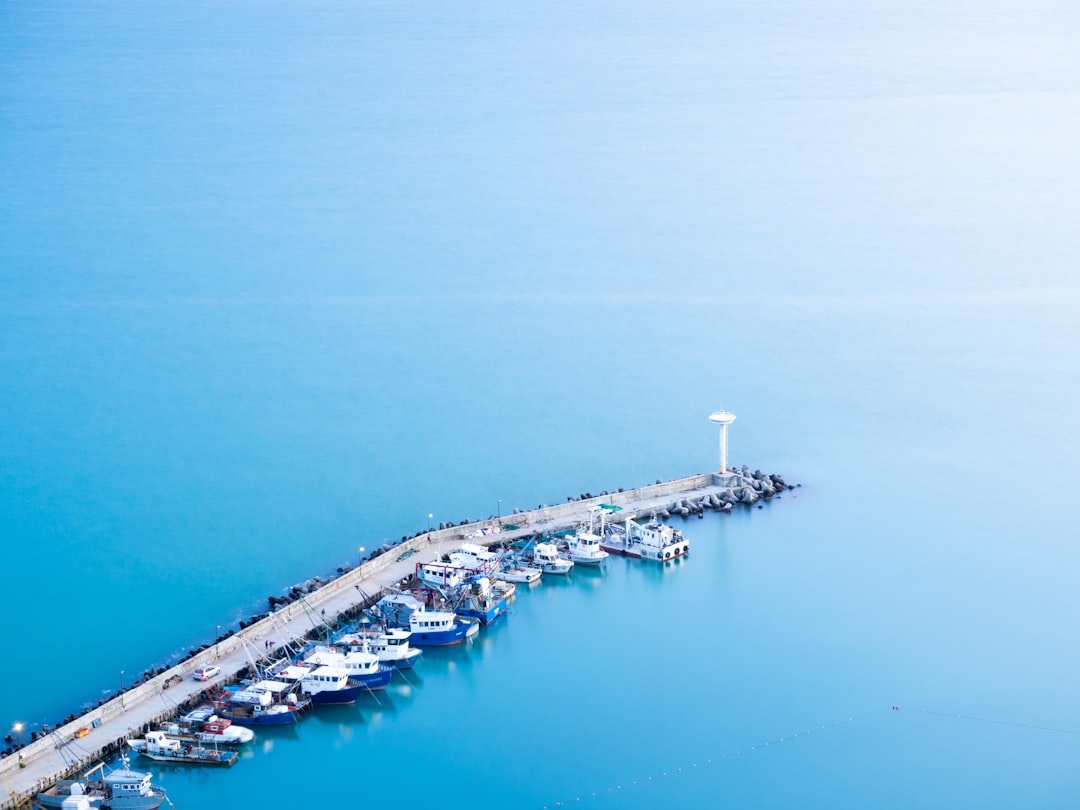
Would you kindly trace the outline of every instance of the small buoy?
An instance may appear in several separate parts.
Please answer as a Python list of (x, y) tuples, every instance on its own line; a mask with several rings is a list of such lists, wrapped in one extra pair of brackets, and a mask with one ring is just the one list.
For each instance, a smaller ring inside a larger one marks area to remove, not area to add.
[(893, 705), (892, 708), (894, 710), (899, 710), (900, 707), (897, 705)]

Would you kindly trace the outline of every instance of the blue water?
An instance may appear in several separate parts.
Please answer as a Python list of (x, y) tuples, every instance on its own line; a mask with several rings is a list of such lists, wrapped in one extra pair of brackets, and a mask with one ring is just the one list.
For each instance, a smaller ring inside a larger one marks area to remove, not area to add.
[[(522, 594), (510, 619), (469, 649), (429, 654), (408, 684), (361, 706), (313, 715), (291, 733), (267, 734), (230, 773), (156, 770), (178, 807), (339, 802), (345, 789), (381, 804), (420, 782), (440, 807), (544, 807), (581, 798), (598, 806), (1074, 807), (1080, 734), (1080, 712), (1074, 699), (1080, 590), (1071, 493), (1080, 485), (1080, 334), (1077, 14), (1063, 5), (1006, 3), (563, 4), (119, 3), (76, 1), (0, 9), (0, 514), (10, 667), (0, 668), (0, 722), (52, 723), (266, 607), (266, 597), (435, 520), (463, 520), (711, 469), (717, 461), (712, 409), (731, 409), (730, 458), (804, 484), (764, 509), (685, 522), (693, 556), (663, 571), (624, 561)], [(30, 690), (24, 667), (54, 661), (58, 675)]]

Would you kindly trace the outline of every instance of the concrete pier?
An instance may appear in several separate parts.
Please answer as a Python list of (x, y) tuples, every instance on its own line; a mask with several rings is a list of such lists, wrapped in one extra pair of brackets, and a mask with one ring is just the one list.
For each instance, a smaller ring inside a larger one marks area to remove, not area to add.
[[(405, 541), (292, 602), (279, 606), (270, 615), (131, 689), (0, 760), (0, 809), (28, 806), (32, 796), (62, 778), (69, 778), (122, 749), (127, 738), (141, 736), (144, 726), (176, 717), (178, 707), (200, 695), (209, 684), (195, 681), (191, 676), (195, 668), (212, 663), (222, 668), (217, 683), (234, 678), (269, 641), (274, 648), (307, 634), (314, 626), (312, 611), (331, 620), (361, 605), (364, 593), (376, 597), (414, 572), (417, 563), (436, 561), (440, 553), (466, 540), (474, 542), (504, 542), (574, 527), (588, 521), (589, 509), (604, 503), (622, 508), (609, 519), (615, 522), (670, 512), (675, 504), (691, 503), (702, 508), (717, 508), (717, 504), (750, 504), (787, 487), (781, 480), (756, 472), (752, 474), (744, 467), (742, 472), (708, 473), (590, 498), (584, 498), (529, 511), (521, 511), (488, 520), (431, 531)], [(498, 531), (478, 538), (470, 536), (485, 529)]]

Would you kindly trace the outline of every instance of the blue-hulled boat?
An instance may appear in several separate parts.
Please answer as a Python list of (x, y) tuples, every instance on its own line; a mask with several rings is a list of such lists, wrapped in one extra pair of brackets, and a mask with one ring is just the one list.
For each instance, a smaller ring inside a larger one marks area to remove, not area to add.
[(494, 582), (486, 576), (472, 576), (448, 597), (448, 601), (453, 604), (455, 613), (462, 616), (477, 618), (482, 624), (487, 625), (506, 612), (508, 602), (514, 591), (514, 584), (504, 582)]
[(452, 611), (427, 607), (414, 597), (405, 593), (395, 593), (383, 597), (372, 611), (376, 618), (390, 626), (404, 627), (411, 631), (410, 642), (417, 646), (449, 646), (459, 644), (479, 631), (479, 620), (472, 617), (459, 616)]
[(327, 666), (347, 672), (349, 678), (361, 684), (364, 691), (384, 689), (390, 680), (395, 668), (382, 665), (377, 656), (369, 652), (359, 651), (346, 652), (329, 646), (316, 644), (311, 645), (302, 652), (302, 665), (308, 667)]
[(264, 680), (243, 688), (229, 687), (213, 698), (212, 703), (219, 716), (243, 725), (282, 725), (296, 723), (302, 711), (310, 705), (310, 698), (298, 698), (293, 690), (293, 684), (274, 680)]
[(411, 631), (403, 628), (390, 627), (360, 631), (352, 630), (339, 634), (332, 642), (348, 651), (365, 651), (375, 654), (381, 663), (400, 669), (412, 668), (422, 654), (422, 650), (410, 645)]
[(351, 676), (348, 670), (342, 667), (333, 665), (316, 664), (312, 666), (292, 665), (282, 668), (275, 673), (276, 677), (297, 683), (302, 694), (311, 699), (312, 705), (346, 705), (352, 703), (370, 689), (367, 683)]

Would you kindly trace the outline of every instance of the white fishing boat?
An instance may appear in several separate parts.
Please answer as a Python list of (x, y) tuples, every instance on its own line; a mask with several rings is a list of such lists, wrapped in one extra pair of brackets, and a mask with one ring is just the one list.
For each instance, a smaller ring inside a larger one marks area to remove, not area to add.
[(532, 547), (531, 556), (532, 565), (538, 568), (545, 574), (566, 575), (573, 567), (575, 562), (560, 555), (554, 542), (542, 542)]
[(422, 650), (409, 644), (412, 632), (403, 628), (372, 628), (362, 631), (345, 633), (334, 638), (334, 644), (342, 647), (349, 651), (365, 651), (375, 654), (381, 663), (400, 669), (411, 668), (422, 655)]
[(362, 685), (366, 692), (385, 688), (392, 677), (393, 667), (383, 665), (373, 653), (361, 650), (347, 652), (322, 644), (312, 644), (302, 652), (304, 667), (312, 667), (325, 666), (344, 671), (350, 679)]
[(499, 565), (501, 559), (500, 555), (479, 544), (469, 543), (464, 543), (456, 550), (450, 554), (450, 561), (454, 564), (466, 569), (471, 572), (485, 574), (493, 572)]
[(235, 763), (239, 755), (235, 750), (224, 750), (213, 747), (208, 747), (169, 735), (163, 730), (153, 730), (146, 733), (145, 738), (129, 739), (127, 744), (140, 755), (158, 761), (180, 763), (229, 766)]
[(565, 539), (567, 547), (567, 555), (575, 564), (597, 566), (601, 564), (610, 554), (601, 547), (601, 537), (589, 530), (583, 530), (569, 534)]
[[(478, 618), (459, 616), (449, 609), (444, 610), (425, 604), (409, 593), (392, 593), (383, 597), (370, 611), (375, 618), (392, 626), (407, 627), (411, 632), (410, 643), (419, 646), (445, 646), (459, 644), (478, 633), (480, 624)], [(435, 597), (430, 591), (427, 596)]]
[(543, 572), (538, 568), (516, 563), (502, 568), (493, 575), (496, 580), (510, 583), (527, 584), (531, 584), (540, 580)]
[(295, 683), (264, 679), (242, 688), (229, 687), (218, 693), (212, 702), (218, 715), (244, 725), (282, 725), (297, 723), (300, 713), (311, 704), (310, 698), (298, 698), (295, 692)]
[(313, 663), (309, 665), (290, 665), (277, 669), (274, 674), (277, 678), (294, 681), (299, 686), (301, 694), (311, 699), (313, 706), (324, 705), (343, 705), (352, 704), (369, 690), (367, 683), (352, 677), (351, 672), (342, 667), (330, 664)]
[(442, 591), (458, 587), (471, 575), (471, 571), (454, 561), (452, 556), (445, 561), (418, 563), (416, 567), (416, 575), (418, 580), (427, 586)]
[(676, 529), (666, 524), (660, 523), (654, 516), (648, 524), (641, 525), (628, 518), (623, 525), (607, 525), (601, 537), (602, 548), (609, 552), (637, 558), (661, 561), (669, 561), (689, 553), (689, 541)]

